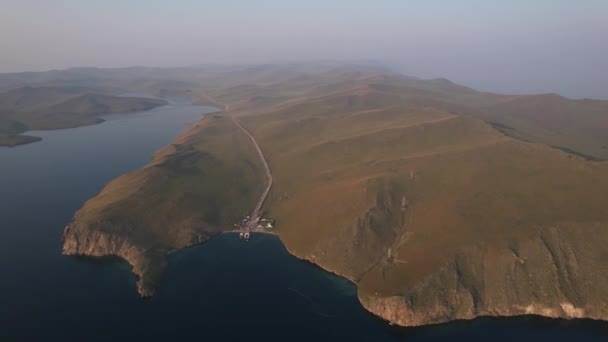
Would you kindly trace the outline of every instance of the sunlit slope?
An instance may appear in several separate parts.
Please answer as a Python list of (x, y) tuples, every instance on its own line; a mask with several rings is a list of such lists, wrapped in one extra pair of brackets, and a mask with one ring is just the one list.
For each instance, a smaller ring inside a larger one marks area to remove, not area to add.
[(157, 152), (152, 163), (143, 168), (118, 178), (107, 185), (100, 194), (87, 202), (76, 214), (72, 223), (66, 228), (64, 250), (65, 254), (108, 255), (119, 255), (134, 265), (134, 273), (140, 277), (139, 290), (142, 295), (151, 295), (158, 284), (164, 265), (164, 258), (168, 251), (202, 242), (224, 230), (228, 229), (251, 209), (264, 186), (258, 180), (263, 179), (256, 152), (245, 135), (228, 118), (211, 115), (196, 124), (173, 144)]
[[(372, 91), (320, 98), (278, 110), (245, 117), (243, 122), (254, 134), (269, 159), (275, 180), (268, 208), (280, 223), (279, 234), (291, 252), (351, 278), (359, 284), (360, 296), (372, 311), (405, 325), (415, 325), (494, 313), (506, 315), (532, 313), (566, 317), (573, 315), (561, 306), (570, 305), (587, 314), (601, 316), (606, 308), (594, 310), (594, 300), (605, 294), (603, 285), (608, 281), (608, 270), (599, 261), (607, 256), (608, 218), (605, 196), (608, 190), (608, 164), (588, 161), (541, 144), (528, 143), (508, 137), (481, 120), (427, 107), (393, 102), (390, 96)], [(391, 316), (394, 310), (403, 310), (410, 295), (417, 300), (405, 317)], [(396, 298), (399, 304), (388, 310), (370, 298)], [(417, 309), (428, 314), (416, 315)]]
[(480, 117), (500, 124), (499, 128), (506, 133), (525, 140), (540, 142), (550, 145), (592, 160), (608, 160), (608, 106), (608, 101), (590, 100), (570, 100), (554, 94), (542, 95), (519, 96), (496, 104), (483, 109)]
[[(42, 103), (48, 104), (66, 97), (65, 92), (86, 92), (119, 94), (132, 92), (163, 96), (191, 97), (197, 104), (213, 105), (221, 108), (227, 104), (229, 110), (256, 111), (293, 102), (304, 101), (311, 97), (325, 96), (359, 87), (368, 87), (385, 94), (398, 96), (409, 102), (463, 115), (471, 115), (493, 123), (508, 135), (519, 139), (546, 144), (591, 159), (608, 160), (608, 143), (605, 132), (608, 128), (608, 101), (588, 100), (570, 100), (554, 94), (536, 95), (504, 95), (481, 92), (443, 79), (423, 80), (399, 75), (374, 65), (349, 65), (327, 62), (323, 63), (289, 63), (273, 65), (217, 66), (205, 66), (185, 68), (145, 68), (141, 67), (110, 69), (82, 68), (36, 73), (0, 74), (0, 90), (9, 92), (7, 96), (0, 94), (0, 109), (4, 99), (14, 95), (21, 96), (17, 88), (29, 86), (28, 101), (20, 101), (22, 105), (37, 107)], [(54, 94), (36, 94), (36, 88), (55, 88)], [(9, 123), (0, 118), (0, 130)]]
[(493, 124), (504, 133), (521, 140), (541, 143), (573, 153), (591, 160), (608, 160), (608, 124), (608, 101), (594, 100), (574, 100), (565, 98), (556, 94), (526, 95), (503, 95), (481, 92), (455, 84), (447, 80), (421, 80), (401, 78), (394, 76), (384, 76), (369, 80), (370, 87), (384, 93), (397, 95), (408, 101), (445, 110), (453, 113), (475, 116)]

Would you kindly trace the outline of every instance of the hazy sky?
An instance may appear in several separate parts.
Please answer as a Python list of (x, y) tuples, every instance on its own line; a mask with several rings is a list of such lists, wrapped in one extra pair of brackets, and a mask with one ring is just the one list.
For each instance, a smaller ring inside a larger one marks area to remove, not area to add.
[(443, 77), (480, 89), (507, 92), (557, 92), (574, 97), (608, 97), (608, 0), (371, 0), (367, 1), (349, 0), (181, 0), (0, 0), (0, 72), (62, 68), (77, 66), (176, 66), (210, 63), (253, 63), (283, 61), (376, 59), (398, 65), (405, 74), (423, 77)]

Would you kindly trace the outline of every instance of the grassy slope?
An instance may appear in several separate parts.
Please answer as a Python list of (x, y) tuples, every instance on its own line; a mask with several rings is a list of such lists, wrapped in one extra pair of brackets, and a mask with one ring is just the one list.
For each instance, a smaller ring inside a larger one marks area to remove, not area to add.
[[(330, 96), (275, 110), (261, 111), (256, 115), (247, 114), (242, 121), (255, 135), (270, 161), (275, 181), (269, 209), (280, 223), (279, 233), (291, 252), (357, 281), (361, 297), (419, 296), (420, 307), (432, 312), (438, 306), (440, 312), (424, 319), (397, 320), (401, 325), (437, 322), (495, 312), (503, 314), (534, 313), (567, 317), (579, 314), (559, 311), (562, 304), (586, 307), (590, 316), (605, 317), (605, 308), (594, 307), (594, 301), (604, 294), (600, 285), (608, 281), (608, 271), (596, 264), (607, 253), (604, 244), (593, 242), (607, 240), (608, 211), (602, 199), (608, 188), (608, 164), (591, 162), (546, 146), (510, 139), (486, 123), (473, 118), (459, 117), (440, 109), (430, 108), (428, 102), (412, 101), (405, 95), (402, 104), (386, 93), (356, 89), (346, 94)], [(506, 300), (491, 300), (504, 297), (512, 283), (502, 278), (517, 260), (514, 253), (529, 241), (541, 241), (526, 250), (525, 255), (542, 257), (522, 272), (531, 277), (537, 275), (543, 285), (519, 283), (520, 291)], [(424, 301), (438, 293), (419, 294), (416, 290), (424, 279), (431, 279), (447, 267), (457, 278), (454, 286), (440, 281), (429, 287), (439, 292), (456, 291), (453, 286), (473, 289), (471, 303)], [(473, 268), (496, 262), (496, 258), (509, 260), (500, 269), (462, 275), (456, 264), (463, 259)], [(561, 244), (556, 253), (545, 239), (553, 233)], [(562, 249), (580, 258), (559, 262)], [(542, 276), (545, 268), (556, 268), (555, 274)], [(527, 311), (514, 306), (538, 305)], [(579, 270), (576, 280), (569, 268)]]
[(399, 94), (411, 101), (465, 115), (471, 115), (496, 124), (504, 133), (521, 140), (537, 142), (571, 151), (583, 156), (588, 156), (592, 159), (608, 160), (608, 137), (605, 133), (608, 129), (608, 101), (592, 100), (570, 100), (555, 94), (510, 96), (478, 92), (472, 89), (457, 85), (445, 80), (434, 80), (428, 81), (401, 79), (394, 77), (387, 77), (371, 83), (371, 87), (387, 93)]
[[(150, 295), (157, 285), (164, 266), (164, 255), (170, 250), (202, 242), (226, 229), (248, 213), (262, 190), (260, 162), (247, 137), (226, 117), (212, 115), (206, 117), (182, 135), (177, 142), (159, 151), (148, 166), (112, 181), (95, 197), (86, 203), (76, 214), (73, 222), (66, 231), (64, 250), (67, 254), (119, 255), (128, 260), (134, 267), (134, 272), (141, 277), (140, 294)], [(116, 245), (110, 241), (117, 239), (122, 242)], [(140, 255), (132, 249), (140, 251)]]
[(485, 112), (481, 117), (501, 123), (508, 126), (506, 132), (511, 131), (513, 135), (526, 140), (541, 142), (552, 146), (564, 148), (588, 156), (592, 159), (608, 160), (608, 137), (605, 133), (608, 129), (608, 101), (588, 100), (569, 100), (557, 95), (544, 95), (522, 96), (484, 108)]
[(0, 146), (11, 146), (41, 140), (34, 137), (19, 136), (18, 134), (28, 130), (39, 130), (69, 128), (98, 123), (104, 121), (97, 116), (104, 114), (139, 111), (151, 109), (167, 103), (163, 100), (142, 98), (123, 97), (95, 94), (82, 94), (86, 89), (75, 87), (55, 87), (35, 88), (27, 87), (11, 90), (0, 95)]
[[(338, 107), (330, 114), (308, 115), (301, 108), (295, 109), (297, 116), (290, 110), (246, 118), (243, 122), (251, 128), (271, 162), (274, 171), (275, 185), (271, 210), (281, 223), (281, 234), (290, 248), (300, 255), (313, 255), (355, 279), (361, 279), (377, 258), (361, 263), (356, 250), (334, 254), (325, 244), (348, 244), (349, 229), (356, 229), (357, 223), (378, 198), (377, 194), (387, 190), (391, 202), (399, 202), (404, 195), (409, 205), (432, 208), (419, 223), (423, 232), (417, 238), (408, 228), (406, 236), (415, 246), (420, 241), (430, 241), (439, 245), (423, 247), (432, 250), (449, 251), (438, 244), (445, 238), (429, 239), (447, 229), (457, 230), (459, 238), (480, 237), (474, 227), (484, 227), (495, 219), (499, 223), (487, 227), (489, 236), (522, 222), (529, 225), (582, 220), (605, 219), (608, 214), (601, 206), (601, 193), (596, 189), (608, 186), (603, 176), (604, 166), (587, 165), (588, 170), (579, 168), (584, 162), (574, 157), (543, 146), (528, 144), (509, 139), (481, 121), (456, 117), (448, 113), (425, 108), (400, 107), (377, 111), (364, 111), (368, 108), (363, 104), (355, 110), (345, 110), (338, 99), (331, 100)], [(380, 251), (360, 251), (364, 253), (385, 254), (390, 246), (398, 256), (402, 247), (392, 245), (401, 238), (406, 220), (405, 216), (392, 223), (399, 227), (383, 227), (389, 237)], [(391, 289), (391, 282), (383, 282), (387, 294), (397, 292), (402, 284), (398, 280), (396, 287)], [(373, 102), (378, 94), (367, 94), (358, 98), (361, 103)], [(425, 263), (442, 262), (441, 252), (426, 258)], [(386, 208), (386, 215), (401, 215)], [(453, 234), (447, 234), (448, 241), (455, 242)], [(580, 205), (581, 200), (588, 201), (591, 205)]]
[[(378, 315), (404, 325), (416, 325), (486, 314), (503, 315), (530, 313), (567, 317), (608, 317), (608, 308), (597, 301), (607, 295), (602, 285), (608, 281), (608, 271), (602, 262), (608, 254), (606, 249), (608, 214), (602, 199), (608, 188), (608, 164), (590, 162), (547, 145), (588, 149), (573, 145), (590, 127), (564, 125), (586, 102), (566, 101), (571, 107), (559, 115), (560, 106), (527, 97), (479, 93), (443, 80), (424, 81), (345, 70), (278, 76), (266, 69), (247, 71), (242, 84), (237, 82), (240, 70), (228, 75), (219, 85), (200, 88), (202, 102), (224, 104), (255, 136), (269, 160), (275, 183), (266, 207), (279, 222), (278, 232), (291, 252), (356, 281), (363, 304)], [(182, 216), (203, 225), (214, 217), (194, 216), (180, 210), (199, 202), (185, 197), (168, 221), (144, 210), (147, 196), (159, 203), (180, 203), (172, 194), (176, 182), (177, 192), (208, 199), (221, 219), (216, 221), (218, 228), (227, 227), (252, 204), (244, 201), (234, 206), (233, 192), (226, 189), (241, 180), (253, 191), (255, 180), (226, 171), (207, 173), (207, 168), (193, 168), (178, 154), (168, 153), (164, 158), (176, 171), (156, 177), (148, 167), (112, 184), (78, 213), (75, 222), (83, 235), (98, 222), (108, 219), (118, 226), (116, 234), (127, 231), (130, 243), (155, 239), (163, 251), (179, 245), (170, 233), (183, 231)], [(243, 158), (231, 158), (229, 154), (250, 145), (245, 141), (229, 141), (222, 121), (206, 120), (204, 131), (185, 134), (200, 141), (193, 156), (214, 155), (219, 162), (213, 166), (235, 170), (253, 167), (240, 164)], [(604, 102), (594, 103), (588, 119), (601, 127)], [(572, 138), (553, 142), (540, 131), (557, 132)], [(185, 188), (202, 173), (206, 182), (191, 191)], [(136, 220), (146, 220), (133, 231), (120, 225)], [(147, 191), (135, 175), (155, 181)], [(589, 138), (591, 149), (604, 143), (599, 139)], [(558, 119), (553, 126), (545, 124), (557, 115)], [(165, 224), (150, 229), (157, 220)], [(159, 268), (149, 256), (146, 262)]]

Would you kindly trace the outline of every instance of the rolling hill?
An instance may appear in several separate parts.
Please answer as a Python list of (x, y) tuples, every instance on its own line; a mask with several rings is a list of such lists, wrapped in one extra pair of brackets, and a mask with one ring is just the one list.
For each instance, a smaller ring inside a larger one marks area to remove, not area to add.
[(167, 251), (202, 242), (231, 227), (255, 203), (256, 193), (262, 190), (261, 166), (251, 145), (229, 118), (237, 118), (261, 146), (273, 172), (274, 184), (264, 208), (279, 222), (276, 231), (292, 254), (350, 279), (357, 285), (360, 301), (368, 310), (396, 324), (410, 326), (485, 316), (540, 315), (552, 317), (608, 319), (607, 289), (608, 215), (604, 197), (608, 190), (608, 172), (602, 132), (607, 122), (607, 101), (571, 100), (553, 95), (514, 96), (484, 93), (442, 79), (421, 80), (388, 73), (382, 70), (356, 67), (289, 69), (266, 67), (257, 69), (241, 68), (227, 70), (223, 82), (218, 74), (200, 80), (200, 85), (193, 93), (201, 103), (212, 103), (225, 109), (224, 115), (208, 116), (185, 132), (175, 143), (157, 153), (150, 165), (115, 180), (78, 211), (65, 231), (64, 253), (95, 256), (118, 255), (130, 262), (139, 278), (139, 294), (151, 295), (160, 281)]
[(43, 130), (69, 128), (99, 123), (103, 121), (99, 116), (104, 114), (141, 111), (150, 109), (166, 104), (164, 100), (148, 98), (124, 97), (90, 93), (87, 88), (62, 86), (64, 87), (28, 87), (13, 89), (0, 94), (0, 146), (12, 146), (41, 140), (37, 138), (18, 134), (30, 130)]

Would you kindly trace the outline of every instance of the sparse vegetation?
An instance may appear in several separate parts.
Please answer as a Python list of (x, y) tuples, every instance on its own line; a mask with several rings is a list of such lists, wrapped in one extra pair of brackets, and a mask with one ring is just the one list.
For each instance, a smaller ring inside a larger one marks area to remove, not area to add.
[[(74, 222), (66, 230), (65, 252), (71, 254), (90, 254), (91, 249), (98, 255), (117, 254), (134, 264), (134, 271), (141, 279), (139, 286), (141, 295), (151, 295), (158, 284), (164, 265), (164, 256), (168, 251), (202, 242), (227, 229), (251, 209), (263, 187), (263, 174), (258, 157), (247, 136), (227, 118), (219, 115), (211, 115), (195, 124), (179, 138), (177, 142), (158, 151), (151, 163), (144, 168), (118, 178), (107, 185), (100, 194), (89, 201), (76, 214)], [(117, 246), (108, 241), (120, 241)], [(89, 243), (98, 244), (92, 247)]]
[[(378, 315), (406, 326), (486, 315), (540, 314), (550, 316), (607, 318), (608, 308), (596, 305), (596, 299), (605, 297), (608, 272), (605, 266), (608, 214), (603, 196), (608, 190), (608, 164), (579, 158), (572, 150), (597, 159), (597, 148), (606, 144), (592, 132), (606, 122), (601, 108), (608, 107), (604, 101), (593, 102), (587, 114), (595, 126), (567, 126), (565, 136), (588, 133), (588, 144), (577, 150), (578, 141), (555, 133), (572, 114), (590, 104), (552, 97), (508, 96), (482, 93), (442, 80), (422, 81), (365, 69), (318, 70), (301, 79), (291, 71), (263, 70), (230, 71), (224, 80), (197, 88), (202, 102), (218, 104), (238, 119), (256, 138), (270, 164), (275, 182), (265, 208), (279, 222), (276, 231), (292, 253), (355, 281), (363, 304)], [(147, 294), (156, 286), (166, 251), (200, 242), (229, 227), (249, 209), (262, 185), (259, 163), (250, 144), (223, 115), (208, 116), (169, 147), (158, 153), (151, 165), (116, 180), (82, 208), (66, 231), (67, 253), (118, 254), (129, 260), (142, 278), (140, 292)], [(553, 106), (553, 101), (568, 105), (568, 111)], [(120, 244), (104, 243), (118, 237)]]

